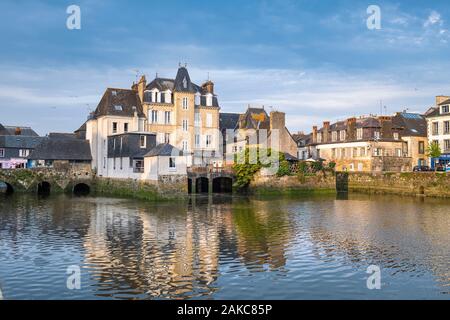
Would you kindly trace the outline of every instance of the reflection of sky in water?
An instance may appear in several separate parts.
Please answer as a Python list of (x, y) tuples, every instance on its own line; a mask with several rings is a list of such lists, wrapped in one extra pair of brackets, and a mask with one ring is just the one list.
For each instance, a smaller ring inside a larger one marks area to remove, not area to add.
[[(43, 200), (26, 196), (1, 198), (0, 207), (0, 284), (5, 298), (79, 299), (94, 298), (141, 299), (145, 298), (312, 299), (353, 299), (434, 298), (447, 299), (450, 285), (449, 260), (450, 202), (430, 199), (424, 201), (414, 198), (353, 196), (349, 200), (336, 200), (331, 197), (292, 199), (258, 199), (196, 198), (190, 204), (176, 203), (163, 203), (155, 204), (135, 201), (100, 198), (69, 198), (62, 196)], [(66, 268), (71, 265), (80, 265), (82, 269), (82, 290), (66, 290)], [(371, 264), (380, 265), (382, 272), (382, 290), (367, 290), (366, 285), (366, 269)]]

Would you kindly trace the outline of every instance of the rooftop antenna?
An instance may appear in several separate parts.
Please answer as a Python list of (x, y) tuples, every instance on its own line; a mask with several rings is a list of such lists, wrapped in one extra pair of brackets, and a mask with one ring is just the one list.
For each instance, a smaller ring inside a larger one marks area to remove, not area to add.
[(380, 102), (380, 115), (383, 115), (383, 104), (381, 99)]

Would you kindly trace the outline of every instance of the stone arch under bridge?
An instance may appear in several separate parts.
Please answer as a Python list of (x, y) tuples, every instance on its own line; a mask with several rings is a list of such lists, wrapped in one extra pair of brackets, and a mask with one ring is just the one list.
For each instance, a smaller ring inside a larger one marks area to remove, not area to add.
[(82, 190), (84, 194), (92, 189), (92, 173), (89, 171), (82, 172), (71, 170), (63, 171), (59, 171), (49, 168), (37, 168), (35, 169), (0, 169), (0, 182), (4, 182), (7, 186), (7, 192), (49, 193), (56, 193), (60, 192), (73, 193), (77, 190)]
[(222, 169), (212, 169), (208, 167), (202, 167), (200, 168), (193, 168), (188, 171), (188, 187), (189, 193), (197, 194), (202, 193), (231, 193), (233, 190), (233, 186), (236, 180), (236, 176), (232, 170)]

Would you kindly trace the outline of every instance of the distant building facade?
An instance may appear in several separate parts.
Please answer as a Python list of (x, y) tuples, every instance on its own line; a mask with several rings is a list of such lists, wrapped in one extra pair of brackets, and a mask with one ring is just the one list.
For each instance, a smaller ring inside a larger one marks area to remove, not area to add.
[(426, 153), (428, 148), (427, 127), (427, 122), (425, 116), (417, 113), (410, 113), (405, 111), (396, 113), (393, 119), (393, 123), (398, 127), (402, 128), (401, 133), (401, 138), (406, 144), (407, 155), (411, 158), (411, 163), (412, 167), (417, 166), (426, 166), (428, 161)]
[(369, 117), (351, 118), (331, 124), (325, 121), (322, 128), (313, 127), (312, 140), (312, 145), (316, 150), (316, 157), (328, 161), (332, 161), (336, 163), (336, 170), (341, 171), (410, 171), (412, 163), (408, 153), (407, 143), (402, 138), (402, 127), (396, 124), (390, 116), (367, 116)]
[(34, 168), (45, 167), (59, 169), (67, 169), (70, 167), (76, 167), (90, 170), (92, 158), (89, 142), (85, 140), (79, 139), (73, 134), (50, 133), (48, 136), (43, 138), (40, 144), (38, 144), (28, 157), (28, 168)]
[(303, 132), (299, 132), (296, 134), (292, 134), (293, 138), (297, 145), (297, 158), (302, 161), (312, 158), (313, 154), (311, 150), (312, 137), (312, 133), (308, 134), (304, 134)]
[(6, 169), (25, 168), (27, 165), (27, 158), (37, 145), (40, 144), (43, 139), (34, 130), (29, 127), (23, 127), (5, 126), (0, 123), (0, 169)]
[(450, 96), (437, 96), (435, 105), (426, 112), (428, 141), (430, 145), (432, 143), (437, 143), (440, 147), (442, 154), (438, 159), (431, 159), (430, 163), (432, 168), (439, 164), (444, 166), (450, 162)]
[(234, 137), (226, 137), (226, 153), (229, 157), (240, 152), (246, 147), (257, 147), (274, 149), (279, 152), (285, 153), (287, 158), (292, 160), (296, 159), (297, 151), (297, 144), (287, 128), (285, 124), (285, 113), (277, 111), (273, 111), (268, 115), (264, 108), (260, 108), (248, 107), (245, 113), (239, 115), (238, 121), (234, 130)]

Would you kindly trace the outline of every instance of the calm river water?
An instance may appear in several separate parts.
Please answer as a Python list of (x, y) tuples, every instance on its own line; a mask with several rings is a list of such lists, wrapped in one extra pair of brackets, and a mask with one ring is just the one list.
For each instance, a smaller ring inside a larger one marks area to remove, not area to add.
[[(201, 197), (193, 198), (189, 204), (165, 203), (154, 204), (142, 201), (105, 198), (57, 196), (43, 199), (32, 196), (16, 195), (6, 197), (0, 194), (0, 287), (5, 299), (306, 299), (450, 299), (450, 200), (352, 195), (346, 200), (330, 196), (289, 198)], [(381, 269), (381, 289), (368, 290), (366, 282), (369, 275), (366, 271), (371, 264)], [(67, 289), (68, 269), (80, 266), (81, 289)]]

